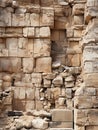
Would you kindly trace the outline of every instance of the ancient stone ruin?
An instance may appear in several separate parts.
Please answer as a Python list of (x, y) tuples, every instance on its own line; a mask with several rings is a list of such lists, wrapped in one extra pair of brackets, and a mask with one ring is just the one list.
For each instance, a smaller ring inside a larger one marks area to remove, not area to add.
[(98, 0), (0, 0), (0, 130), (98, 130)]

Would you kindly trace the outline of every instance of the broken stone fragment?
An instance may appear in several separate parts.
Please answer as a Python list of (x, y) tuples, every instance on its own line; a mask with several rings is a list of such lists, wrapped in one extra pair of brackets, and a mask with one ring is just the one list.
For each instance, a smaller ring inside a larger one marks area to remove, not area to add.
[(63, 83), (63, 78), (60, 76), (58, 76), (51, 82), (55, 85), (62, 85)]
[(52, 64), (52, 68), (55, 69), (59, 68), (61, 66), (61, 62), (59, 61), (54, 62)]
[(74, 81), (75, 80), (73, 76), (72, 75), (65, 78), (66, 83), (67, 82)]
[(39, 129), (46, 130), (48, 127), (48, 122), (43, 119), (39, 118), (36, 118), (32, 120), (32, 126), (37, 129)]

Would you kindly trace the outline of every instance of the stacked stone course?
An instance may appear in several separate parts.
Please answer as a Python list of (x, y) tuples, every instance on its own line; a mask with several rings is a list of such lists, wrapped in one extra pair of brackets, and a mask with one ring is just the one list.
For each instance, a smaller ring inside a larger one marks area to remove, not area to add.
[(97, 44), (98, 40), (97, 36), (98, 32), (98, 1), (96, 0), (27, 0), (1, 0), (0, 9), (0, 124), (1, 130), (46, 130), (98, 130), (97, 112), (98, 113), (97, 93), (98, 93), (97, 87), (98, 83), (97, 76), (98, 67), (97, 63), (98, 55), (97, 48), (98, 50)]

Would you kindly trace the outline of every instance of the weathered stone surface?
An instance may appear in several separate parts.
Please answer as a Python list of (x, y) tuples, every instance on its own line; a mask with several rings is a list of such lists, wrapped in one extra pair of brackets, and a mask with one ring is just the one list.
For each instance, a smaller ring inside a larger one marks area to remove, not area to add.
[(52, 111), (51, 109), (52, 117), (52, 121), (65, 121), (69, 122), (73, 121), (73, 115), (71, 110), (68, 110), (64, 109), (66, 110), (62, 109), (53, 109)]
[(50, 46), (50, 40), (46, 39), (35, 39), (34, 42), (34, 58), (45, 56), (50, 56), (50, 49), (51, 51)]
[(96, 126), (98, 124), (97, 117), (98, 119), (97, 115), (98, 111), (95, 109), (88, 109), (84, 110), (86, 109), (82, 110), (75, 109), (74, 113), (75, 111), (74, 115), (75, 113), (75, 123), (78, 125), (86, 126), (91, 125), (95, 125)]
[(39, 129), (47, 129), (48, 127), (48, 122), (47, 122), (44, 120), (40, 118), (35, 118), (37, 119), (33, 119), (32, 124), (34, 128)]
[(0, 61), (0, 71), (9, 72), (20, 72), (21, 68), (21, 59), (19, 58), (1, 58)]
[(33, 71), (34, 63), (34, 59), (32, 58), (23, 58), (23, 72), (28, 73), (32, 73)]
[(41, 72), (50, 73), (51, 71), (51, 58), (49, 57), (43, 57), (45, 58), (40, 58), (36, 59), (36, 72)]
[(62, 85), (63, 83), (63, 78), (60, 76), (58, 76), (51, 82), (55, 85)]
[(34, 28), (32, 27), (26, 27), (24, 28), (23, 29), (23, 36), (26, 37), (32, 37), (30, 38), (34, 37), (35, 33), (34, 35)]

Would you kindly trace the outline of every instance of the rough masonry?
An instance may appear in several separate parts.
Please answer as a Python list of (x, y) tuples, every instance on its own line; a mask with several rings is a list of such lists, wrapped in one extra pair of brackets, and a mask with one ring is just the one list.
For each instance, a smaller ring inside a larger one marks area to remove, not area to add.
[(98, 87), (98, 42), (98, 0), (1, 0), (0, 3), (0, 130), (98, 130)]

